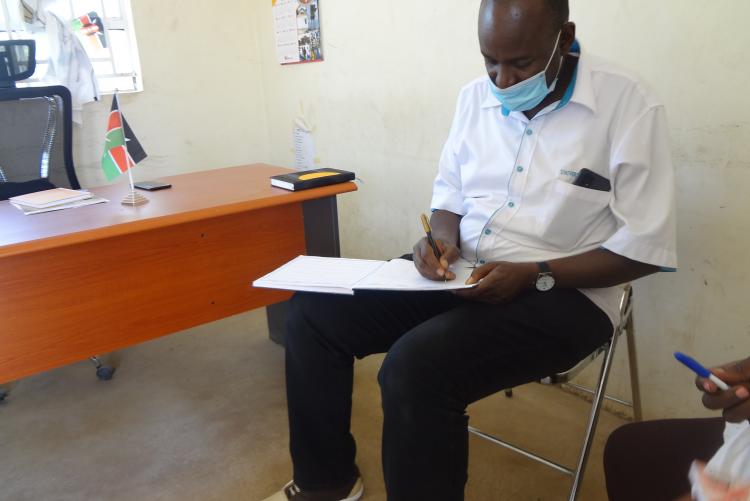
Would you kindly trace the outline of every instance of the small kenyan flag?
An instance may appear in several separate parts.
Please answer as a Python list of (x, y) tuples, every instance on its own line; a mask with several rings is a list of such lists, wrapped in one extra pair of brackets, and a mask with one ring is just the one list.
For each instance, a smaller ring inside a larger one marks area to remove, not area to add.
[(147, 155), (119, 109), (117, 94), (113, 98), (111, 110), (109, 115), (107, 131), (105, 139), (104, 153), (102, 159), (102, 165), (107, 181), (112, 181), (131, 167), (146, 158)]
[(96, 48), (107, 48), (107, 41), (102, 18), (98, 16), (97, 12), (92, 11), (87, 14), (76, 18), (71, 21), (71, 25), (72, 31), (81, 31), (84, 35), (88, 35)]
[(95, 11), (90, 13), (76, 18), (71, 21), (71, 27), (73, 31), (77, 31), (82, 29), (93, 24), (94, 24), (93, 18), (98, 17)]

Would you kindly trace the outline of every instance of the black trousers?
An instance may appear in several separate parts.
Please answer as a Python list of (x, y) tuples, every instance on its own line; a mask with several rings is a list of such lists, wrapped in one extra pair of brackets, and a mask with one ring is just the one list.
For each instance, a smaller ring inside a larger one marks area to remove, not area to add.
[(604, 464), (607, 492), (610, 501), (671, 501), (689, 493), (691, 488), (688, 478), (689, 467), (693, 460), (708, 461), (722, 445), (725, 420), (717, 418), (672, 419), (629, 423), (615, 430), (608, 439), (604, 451)]
[(361, 358), (370, 354), (388, 352), (378, 375), (381, 390), (384, 419), (382, 458), (388, 499), (394, 501), (422, 499), (439, 500), (461, 500), (467, 478), (468, 443), (466, 406), (504, 388), (514, 387), (569, 368), (610, 338), (613, 328), (607, 316), (580, 292), (568, 288), (545, 292), (527, 292), (508, 304), (492, 305), (462, 300), (450, 292), (357, 292), (356, 296), (298, 293), (292, 298), (287, 319), (286, 346), (286, 371), (291, 453), (294, 466), (294, 479), (301, 488), (312, 490), (340, 486), (354, 476), (355, 442), (350, 432), (351, 403), (354, 357)]

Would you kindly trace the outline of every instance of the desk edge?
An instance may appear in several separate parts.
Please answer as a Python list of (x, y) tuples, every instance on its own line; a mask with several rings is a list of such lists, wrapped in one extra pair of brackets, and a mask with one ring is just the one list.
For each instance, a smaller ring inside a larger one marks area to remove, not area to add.
[(287, 192), (278, 188), (271, 188), (275, 191), (285, 192), (283, 196), (275, 196), (267, 198), (256, 199), (170, 215), (128, 222), (100, 228), (29, 241), (0, 247), (0, 258), (33, 252), (40, 251), (137, 232), (208, 218), (296, 203), (357, 191), (357, 186), (352, 182), (339, 184), (295, 192)]

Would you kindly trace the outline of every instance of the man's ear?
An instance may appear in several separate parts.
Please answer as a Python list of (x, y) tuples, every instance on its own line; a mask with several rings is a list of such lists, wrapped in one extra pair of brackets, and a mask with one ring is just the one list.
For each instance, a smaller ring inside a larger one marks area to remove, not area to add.
[(561, 32), (561, 44), (560, 46), (562, 54), (564, 55), (568, 53), (575, 40), (576, 27), (573, 22), (567, 22), (562, 25)]

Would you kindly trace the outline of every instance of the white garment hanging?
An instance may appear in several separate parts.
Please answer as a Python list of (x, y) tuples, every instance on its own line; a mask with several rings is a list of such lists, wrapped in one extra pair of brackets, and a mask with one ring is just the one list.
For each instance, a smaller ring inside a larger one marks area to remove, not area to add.
[(79, 39), (71, 30), (70, 23), (66, 22), (53, 12), (49, 12), (47, 16), (46, 27), (49, 43), (49, 64), (48, 71), (42, 80), (64, 85), (70, 90), (72, 99), (73, 121), (82, 125), (82, 105), (99, 99), (99, 92), (96, 76), (89, 58)]
[[(73, 121), (81, 126), (83, 104), (97, 100), (100, 96), (97, 79), (89, 57), (79, 39), (72, 30), (68, 17), (71, 17), (67, 2), (61, 2), (57, 0), (23, 0), (25, 7), (33, 13), (33, 21), (44, 26), (48, 41), (49, 51), (49, 64), (47, 73), (40, 79), (46, 83), (63, 85), (71, 91)], [(19, 14), (21, 10), (20, 0), (8, 0)]]

